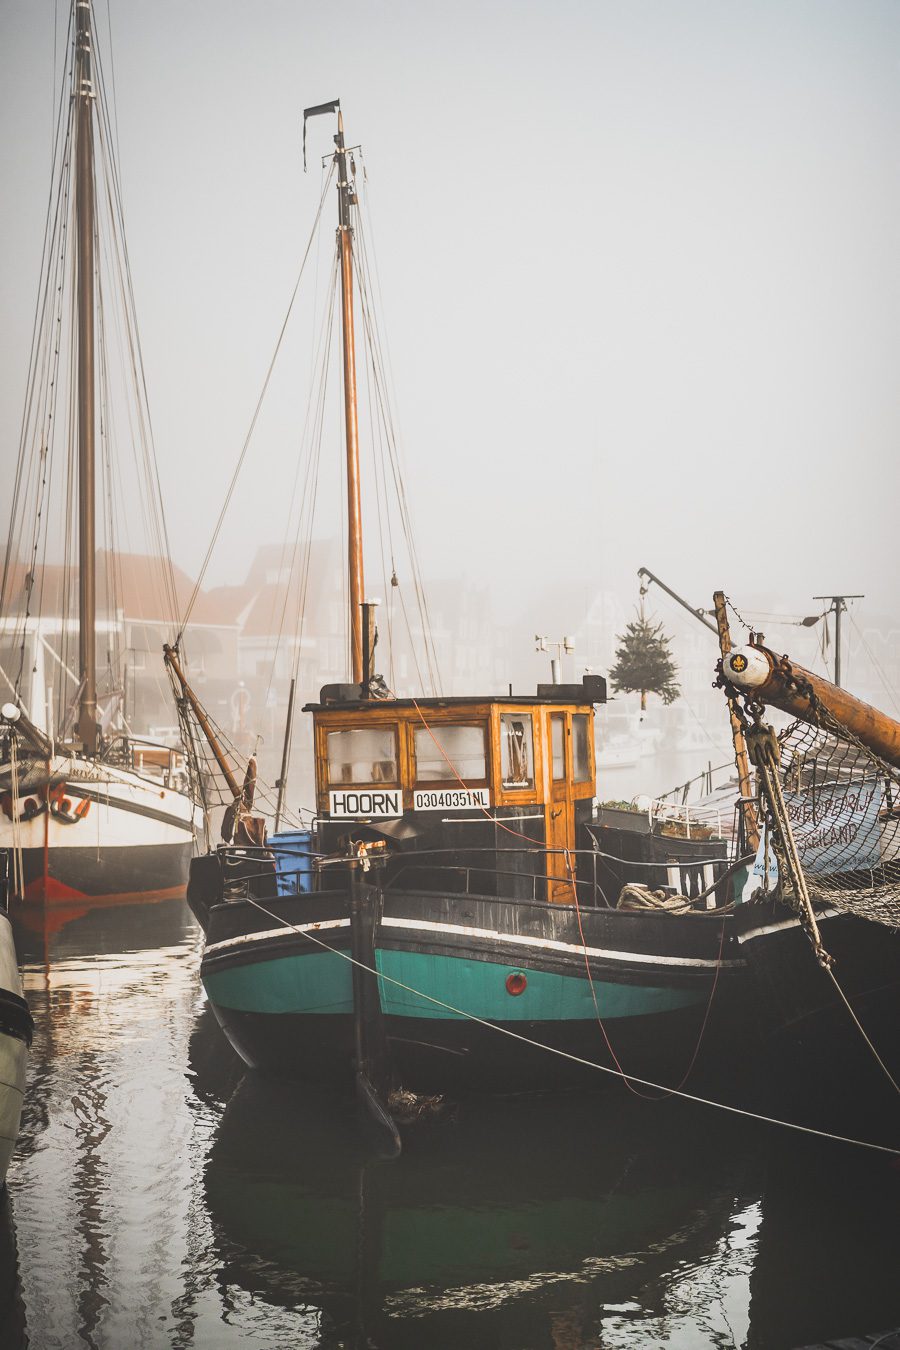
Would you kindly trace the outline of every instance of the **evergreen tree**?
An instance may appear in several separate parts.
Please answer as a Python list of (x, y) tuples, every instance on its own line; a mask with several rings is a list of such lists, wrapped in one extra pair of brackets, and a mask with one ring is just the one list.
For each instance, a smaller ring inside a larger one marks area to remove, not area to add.
[(641, 692), (641, 712), (646, 710), (647, 693), (657, 694), (666, 705), (673, 703), (680, 695), (680, 687), (676, 681), (677, 667), (668, 650), (671, 639), (663, 635), (662, 623), (655, 624), (640, 614), (636, 622), (627, 624), (625, 634), (620, 636), (614, 664), (610, 671), (610, 678), (614, 692)]

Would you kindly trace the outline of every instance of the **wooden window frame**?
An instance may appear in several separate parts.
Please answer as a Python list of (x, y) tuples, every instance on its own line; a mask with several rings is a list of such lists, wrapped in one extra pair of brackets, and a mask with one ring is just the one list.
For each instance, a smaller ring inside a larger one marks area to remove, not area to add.
[[(411, 776), (408, 784), (412, 791), (458, 787), (461, 780), (467, 787), (491, 787), (493, 754), (489, 720), (482, 714), (472, 716), (435, 719), (426, 719), (425, 723), (418, 717), (407, 719)], [(415, 744), (417, 732), (431, 733), (439, 743), (441, 728), (478, 727), (482, 732), (484, 752), (485, 772), (481, 778), (464, 778), (455, 774), (442, 779), (419, 779)]]

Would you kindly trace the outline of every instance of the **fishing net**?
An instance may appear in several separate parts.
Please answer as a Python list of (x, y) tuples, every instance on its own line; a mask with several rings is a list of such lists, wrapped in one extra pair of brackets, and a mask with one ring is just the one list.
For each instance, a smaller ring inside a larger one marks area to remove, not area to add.
[[(815, 705), (813, 723), (797, 719), (777, 736), (780, 752), (779, 773), (783, 798), (810, 899), (900, 929), (900, 772), (864, 746), (820, 704)], [(776, 852), (782, 852), (776, 820), (771, 820)], [(783, 854), (779, 859), (779, 874), (786, 879)]]

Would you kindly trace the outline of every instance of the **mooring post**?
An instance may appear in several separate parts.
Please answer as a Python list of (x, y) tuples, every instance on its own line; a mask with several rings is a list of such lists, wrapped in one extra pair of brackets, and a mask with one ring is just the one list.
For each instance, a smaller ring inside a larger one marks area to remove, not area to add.
[(375, 938), (383, 899), (380, 887), (369, 884), (363, 869), (363, 857), (358, 857), (350, 863), (350, 903), (355, 1072), (357, 1096), (378, 1133), (380, 1144), (393, 1157), (402, 1151), (399, 1132), (386, 1104), (389, 1087), (389, 1057), (376, 969)]

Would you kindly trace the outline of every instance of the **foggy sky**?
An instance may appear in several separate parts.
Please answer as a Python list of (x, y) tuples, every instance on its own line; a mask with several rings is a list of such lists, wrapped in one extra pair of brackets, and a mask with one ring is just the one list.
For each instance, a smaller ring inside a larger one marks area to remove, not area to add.
[[(105, 37), (109, 12), (127, 230), (156, 443), (175, 560), (192, 573), (200, 564), (261, 388), (319, 198), (319, 158), (330, 148), (331, 122), (309, 123), (310, 174), (302, 175), (300, 129), (303, 106), (341, 97), (348, 140), (364, 147), (406, 475), (425, 578), (485, 578), (516, 613), (527, 614), (529, 593), (568, 577), (579, 598), (605, 587), (637, 599), (636, 569), (644, 564), (701, 605), (720, 586), (746, 607), (775, 594), (795, 613), (814, 611), (813, 594), (864, 591), (868, 612), (897, 615), (893, 566), (900, 403), (900, 7), (893, 2), (625, 3), (403, 3), (320, 5), (281, 2), (96, 0), (97, 25)], [(14, 465), (47, 202), (54, 96), (54, 25), (65, 28), (67, 3), (1, 0), (0, 37), (5, 73), (0, 164), (4, 207), (0, 219), (0, 429), (6, 483)], [(239, 580), (254, 542), (280, 537), (279, 503), (300, 435), (293, 416), (307, 394), (308, 362), (278, 373), (294, 396), (262, 429), (210, 581)]]

